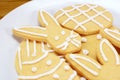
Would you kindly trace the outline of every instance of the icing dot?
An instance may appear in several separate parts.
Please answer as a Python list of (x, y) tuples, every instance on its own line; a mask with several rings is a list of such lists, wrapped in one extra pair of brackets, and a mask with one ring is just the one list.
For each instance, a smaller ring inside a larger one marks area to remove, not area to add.
[(55, 40), (59, 40), (59, 37), (57, 36), (55, 36)]
[(65, 35), (65, 31), (62, 31), (61, 34), (64, 35)]
[(97, 36), (97, 39), (102, 39), (102, 37), (99, 33)]
[(58, 79), (59, 79), (59, 75), (57, 74), (55, 74), (54, 73), (53, 78)]
[(64, 65), (64, 70), (67, 71), (71, 68), (67, 65), (65, 67)]
[(83, 54), (88, 55), (89, 51), (85, 49), (82, 50)]
[(86, 80), (86, 78), (82, 77), (81, 76), (80, 80)]
[(81, 41), (83, 42), (87, 42), (87, 39), (84, 37), (83, 36)]
[(32, 67), (32, 72), (36, 72), (37, 71), (37, 67)]
[(52, 64), (52, 61), (50, 60), (49, 59), (46, 63), (48, 66)]

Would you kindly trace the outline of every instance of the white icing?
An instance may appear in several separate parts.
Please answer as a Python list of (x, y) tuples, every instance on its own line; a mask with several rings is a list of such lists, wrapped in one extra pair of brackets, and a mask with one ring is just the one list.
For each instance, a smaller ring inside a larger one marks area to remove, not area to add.
[(115, 56), (116, 61), (116, 65), (119, 65), (120, 64), (120, 60), (119, 56), (117, 52), (110, 42), (106, 39), (103, 39), (100, 44), (100, 52), (103, 58), (103, 59), (105, 62), (108, 61), (108, 60), (104, 52), (103, 51), (103, 43), (106, 43), (112, 50)]
[(81, 43), (79, 40), (75, 39), (75, 38), (79, 36), (78, 34), (74, 34), (74, 31), (71, 31), (70, 36), (67, 37), (65, 42), (64, 42), (56, 47), (57, 48), (59, 48), (63, 50), (66, 50), (70, 43), (68, 42), (71, 42), (74, 46), (78, 47), (82, 44)]
[(53, 61), (49, 60), (45, 63), (49, 66), (53, 63), (51, 62)]
[(34, 50), (32, 56), (36, 56), (36, 41), (34, 39), (33, 44), (33, 48)]
[(43, 15), (43, 11), (42, 10), (38, 12), (40, 12), (40, 14), (42, 21), (46, 24), (44, 25), (48, 25), (48, 24), (45, 19)]
[(40, 12), (42, 15), (41, 16), (42, 18), (45, 22), (46, 23), (48, 24), (48, 22), (46, 22), (45, 17), (44, 19), (43, 12), (44, 12), (48, 15), (50, 16), (48, 17), (52, 17), (51, 18), (56, 24), (56, 25), (60, 26), (56, 19), (51, 15), (47, 12), (43, 10), (40, 10)]
[(81, 41), (83, 42), (87, 42), (87, 38), (83, 37), (82, 37)]
[(69, 78), (68, 80), (74, 80), (75, 76), (76, 78), (77, 72), (75, 71), (73, 71), (73, 73)]
[(85, 77), (81, 77), (80, 80), (86, 80), (86, 78)]
[[(101, 16), (108, 21), (111, 22), (111, 19), (104, 15), (105, 14), (100, 14), (100, 16)], [(98, 11), (94, 8), (90, 8), (98, 14), (100, 12)], [(92, 7), (90, 5), (86, 4), (88, 7)], [(105, 11), (107, 11), (106, 9)]]
[(55, 36), (55, 40), (59, 40), (59, 36)]
[(36, 72), (37, 71), (37, 67), (32, 67), (32, 72)]
[(99, 40), (103, 38), (102, 37), (99, 33), (97, 36), (97, 40), (98, 38)]
[(67, 71), (71, 68), (70, 67), (69, 65), (65, 65), (64, 68), (65, 71)]
[(107, 62), (108, 60), (102, 49), (102, 46), (104, 42), (104, 40), (102, 40), (100, 44), (100, 50), (101, 56), (102, 56), (104, 61)]
[(31, 26), (27, 26), (29, 27), (23, 27), (26, 28), (30, 28), (37, 29), (45, 31), (46, 29), (46, 28), (39, 26), (33, 26), (35, 27)]
[[(120, 35), (120, 32), (112, 30), (106, 28), (105, 30), (104, 28), (104, 32), (113, 38), (119, 41), (120, 43), (120, 38), (112, 34), (113, 33), (117, 34)], [(110, 33), (111, 31), (112, 33)]]
[(47, 47), (50, 48), (52, 47), (47, 43)]
[(21, 48), (19, 46), (18, 51), (18, 57), (19, 67), (21, 71), (22, 69), (22, 65), (21, 54)]
[(61, 33), (62, 35), (66, 35), (64, 34), (67, 32), (63, 31)]
[(27, 38), (26, 43), (26, 45), (27, 55), (29, 58), (30, 54), (29, 45), (29, 40)]
[(41, 42), (42, 50), (43, 54), (44, 52), (43, 56), (35, 60), (31, 61), (26, 61), (21, 64), (33, 64), (39, 62), (39, 61), (45, 59), (43, 58), (47, 57), (48, 53), (53, 52), (53, 50), (45, 50), (44, 44), (45, 43)]
[(64, 56), (59, 56), (59, 58), (64, 58)]
[(86, 70), (92, 74), (96, 76), (98, 75), (98, 72), (95, 71), (84, 65), (84, 64), (77, 60), (77, 58), (82, 59), (94, 65), (96, 68), (101, 69), (101, 65), (98, 64), (87, 58), (82, 56), (78, 56), (73, 54), (70, 54), (70, 58), (82, 67)]
[(63, 59), (60, 59), (60, 62), (57, 64), (59, 65), (57, 65), (52, 69), (51, 70), (46, 72), (42, 74), (39, 74), (35, 76), (21, 76), (21, 75), (17, 77), (20, 79), (37, 79), (41, 77), (49, 75), (53, 73), (58, 69), (59, 69), (62, 64), (64, 61)]
[[(20, 29), (14, 28), (14, 30), (24, 33), (33, 35), (37, 36), (48, 37), (48, 35), (47, 34), (43, 34), (39, 33), (41, 34), (37, 33), (28, 31)], [(42, 29), (41, 28), (41, 30), (42, 30)]]
[(59, 79), (59, 75), (57, 74), (53, 74), (53, 78), (58, 79)]
[(89, 53), (89, 51), (85, 49), (82, 50), (83, 54), (88, 55)]
[[(104, 18), (109, 21), (111, 21), (108, 17), (103, 14), (103, 13), (107, 11), (107, 10), (102, 11), (100, 12), (95, 9), (95, 8), (99, 6), (95, 5), (96, 6), (90, 6), (89, 4), (83, 4), (79, 6), (72, 5), (74, 6), (72, 6), (73, 8), (69, 10), (65, 10), (61, 9), (62, 13), (55, 18), (57, 19), (61, 17), (61, 16), (65, 15), (69, 18), (67, 19), (62, 23), (63, 25), (70, 21), (71, 20), (75, 22), (77, 24), (74, 29), (76, 30), (76, 29), (80, 27), (85, 31), (87, 30), (85, 26), (82, 24), (88, 23), (86, 22), (92, 21), (98, 25), (99, 27), (104, 28), (103, 24), (100, 23), (94, 19), (94, 18), (98, 16), (102, 16)], [(83, 15), (87, 17), (89, 19), (82, 21), (84, 22), (79, 22), (73, 17), (81, 16), (79, 15)], [(80, 12), (81, 13), (75, 14), (77, 15), (72, 16), (68, 14), (69, 12), (73, 11), (76, 10)], [(90, 16), (86, 13), (90, 11), (92, 10), (97, 14), (93, 16)], [(88, 9), (83, 11), (84, 10), (82, 10), (79, 8), (84, 6), (88, 6)]]
[(114, 31), (119, 33), (119, 30), (118, 29), (114, 29)]

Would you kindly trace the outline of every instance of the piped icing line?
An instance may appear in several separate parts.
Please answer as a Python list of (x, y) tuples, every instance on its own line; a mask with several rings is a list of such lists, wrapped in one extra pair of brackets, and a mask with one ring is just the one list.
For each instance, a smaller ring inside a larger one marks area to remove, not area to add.
[(119, 56), (117, 52), (110, 42), (106, 39), (103, 39), (100, 44), (100, 52), (105, 62), (109, 60), (107, 58), (105, 54), (105, 52), (104, 54), (102, 47), (103, 49), (102, 45), (103, 47), (103, 43), (107, 44), (112, 50), (115, 56), (116, 61), (116, 65), (119, 65), (120, 64), (120, 60)]
[(45, 32), (46, 28), (39, 26), (29, 26), (27, 27), (23, 27), (26, 28), (31, 28), (35, 29), (44, 30)]
[[(66, 10), (65, 10), (67, 13), (75, 10), (73, 7), (72, 9)], [(61, 15), (56, 16), (56, 20), (57, 19), (64, 15), (64, 13), (59, 14)], [(86, 4), (83, 4), (78, 7), (82, 7)], [(61, 10), (61, 9), (60, 8), (60, 10)], [(57, 10), (57, 12), (58, 12), (58, 11)]]
[(30, 40), (26, 39), (26, 48), (28, 58), (30, 55), (29, 45), (29, 41)]
[(104, 40), (102, 40), (100, 44), (100, 53), (103, 58), (103, 59), (106, 63), (108, 60), (106, 56), (103, 51), (102, 46), (104, 42)]
[(81, 56), (77, 56), (73, 54), (68, 55), (70, 56), (70, 58), (82, 67), (89, 72), (95, 76), (99, 75), (97, 74), (99, 73), (95, 71), (86, 66), (76, 59), (77, 58), (82, 59), (89, 62), (89, 63), (93, 64), (96, 68), (101, 69), (101, 66), (98, 64), (97, 64), (89, 59)]
[(16, 28), (14, 28), (14, 30), (24, 33), (33, 35), (37, 36), (48, 37), (48, 35), (46, 34), (41, 34), (33, 32), (23, 30)]
[[(82, 25), (90, 21), (91, 20), (98, 25), (100, 26), (98, 27), (104, 28), (103, 24), (100, 23), (94, 19), (96, 17), (100, 15), (101, 16), (107, 20), (110, 21), (112, 21), (106, 16), (102, 14), (108, 10), (105, 10), (100, 12), (95, 9), (97, 6), (98, 8), (98, 5), (92, 6), (91, 6), (88, 4), (83, 4), (79, 6), (73, 5), (72, 6), (73, 8), (69, 10), (59, 9), (63, 12), (61, 14), (56, 17), (56, 19), (58, 19), (62, 16), (65, 15), (69, 18), (67, 19), (62, 23), (63, 25), (67, 23), (67, 22), (71, 20), (75, 22), (77, 24), (74, 29), (75, 30), (79, 27), (81, 27), (85, 32), (87, 30), (85, 26)], [(81, 15), (82, 15), (82, 14), (88, 18), (88, 19), (82, 22), (79, 22), (73, 18)], [(75, 9), (79, 11), (80, 13), (77, 14), (73, 16), (72, 16), (67, 13), (75, 10)], [(87, 14), (86, 13), (90, 11), (91, 10), (92, 10), (97, 13), (97, 14), (91, 17)], [(79, 8), (84, 6), (88, 6), (89, 8), (88, 9), (83, 11), (80, 9)]]
[(67, 79), (70, 80), (75, 80), (73, 79), (77, 76), (77, 72), (75, 71), (73, 71), (73, 74)]
[(46, 24), (44, 25), (48, 25), (48, 24), (45, 19), (42, 12), (44, 11), (40, 10), (40, 12), (39, 10), (40, 14), (42, 21)]
[[(83, 11), (78, 8), (78, 7), (73, 5), (72, 7), (73, 7), (86, 16), (88, 19), (82, 22), (82, 24), (84, 24), (90, 21), (91, 20), (102, 28), (103, 28), (105, 27), (94, 19), (94, 18), (100, 15), (101, 16), (104, 12), (108, 11), (106, 10), (99, 12), (95, 15), (91, 17)], [(95, 8), (99, 6), (96, 6), (98, 5), (94, 6), (90, 8), (89, 7), (89, 11), (94, 9)], [(96, 11), (97, 11), (97, 10), (96, 9)]]
[(21, 64), (31, 64), (38, 63), (36, 62), (43, 60), (46, 56), (47, 58), (48, 53), (53, 52), (53, 50), (45, 50), (44, 43), (42, 41), (41, 43), (43, 55), (37, 59), (32, 61), (26, 61)]
[[(63, 25), (67, 23), (69, 20), (73, 20), (76, 24), (78, 24), (80, 23), (76, 20), (66, 12), (62, 9), (60, 10), (69, 18), (61, 24), (63, 24)], [(86, 28), (82, 25), (80, 26), (78, 27), (81, 27), (85, 32), (86, 30)]]
[[(60, 26), (56, 19), (50, 14), (46, 11), (44, 10), (40, 10), (40, 12), (42, 15), (41, 16), (43, 16), (42, 19), (43, 17), (43, 20), (47, 21), (45, 19), (43, 15), (43, 11), (44, 12), (48, 14), (46, 15), (49, 15), (55, 23), (59, 26)], [(47, 24), (48, 24), (48, 23), (47, 22)]]
[(18, 51), (18, 55), (19, 67), (21, 71), (22, 69), (22, 65), (21, 54), (21, 48), (19, 46)]
[(66, 50), (70, 43), (72, 43), (74, 46), (79, 47), (81, 43), (81, 42), (76, 39), (75, 38), (79, 36), (78, 34), (74, 34), (73, 30), (72, 32), (71, 30), (70, 36), (67, 37), (65, 42), (64, 42), (61, 44), (55, 47), (58, 48), (59, 48), (63, 50)]
[(42, 74), (41, 74), (34, 76), (18, 76), (19, 79), (37, 79), (42, 77), (45, 76), (49, 75), (53, 73), (58, 69), (59, 69), (62, 64), (64, 61), (63, 59), (60, 59), (60, 62), (57, 64), (59, 65), (57, 65), (52, 69)]
[(120, 42), (120, 38), (119, 38), (116, 36), (115, 36), (112, 34), (110, 32), (120, 35), (120, 32), (119, 32), (112, 30), (106, 28), (105, 30), (104, 28), (104, 32), (113, 38)]
[(33, 47), (34, 51), (32, 55), (32, 56), (36, 56), (36, 41), (34, 39), (33, 43)]
[[(101, 16), (107, 20), (107, 21), (111, 21), (109, 18), (102, 14), (99, 16)], [(98, 11), (94, 8), (91, 9), (98, 14), (100, 12)], [(86, 6), (91, 7), (90, 5), (86, 4)], [(106, 9), (106, 11), (107, 11), (107, 10)]]

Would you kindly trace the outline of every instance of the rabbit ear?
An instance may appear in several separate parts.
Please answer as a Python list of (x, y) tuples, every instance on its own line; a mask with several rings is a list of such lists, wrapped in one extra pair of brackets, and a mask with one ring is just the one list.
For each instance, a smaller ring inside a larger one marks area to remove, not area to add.
[(40, 10), (38, 15), (38, 19), (41, 25), (41, 26), (45, 26), (45, 27), (49, 25), (58, 25), (59, 27), (59, 24), (54, 17), (47, 12), (43, 10)]
[[(101, 65), (91, 58), (90, 57), (78, 54), (68, 54), (66, 57), (66, 58), (71, 65), (80, 73), (84, 75), (86, 77), (92, 80), (94, 77), (98, 76), (99, 74), (100, 69), (101, 71)], [(91, 78), (92, 76), (92, 79)]]
[(14, 28), (13, 30), (13, 34), (19, 37), (28, 39), (40, 41), (44, 41), (47, 36), (46, 32), (46, 28), (38, 27), (28, 27), (30, 28), (26, 27), (22, 27), (24, 28)]
[(102, 39), (99, 44), (97, 52), (97, 56), (99, 60), (102, 64), (114, 64), (119, 65), (120, 63), (120, 59), (118, 54), (116, 50), (110, 42), (106, 39)]
[(113, 29), (114, 30), (110, 29), (106, 29), (108, 28), (105, 29), (100, 31), (103, 36), (104, 37), (108, 39), (108, 41), (109, 39), (111, 43), (120, 48), (120, 34), (119, 30)]

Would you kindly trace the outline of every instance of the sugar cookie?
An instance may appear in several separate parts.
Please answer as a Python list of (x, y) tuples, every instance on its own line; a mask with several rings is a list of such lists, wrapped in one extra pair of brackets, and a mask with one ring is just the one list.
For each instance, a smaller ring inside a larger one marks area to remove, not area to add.
[(99, 62), (98, 62), (91, 58), (90, 57), (79, 54), (68, 54), (66, 57), (66, 58), (68, 61), (76, 70), (77, 71), (81, 74), (85, 76), (88, 80), (120, 80), (120, 58), (116, 50), (110, 42), (106, 39), (102, 39), (99, 44), (97, 48), (97, 55)]
[(16, 70), (18, 74), (18, 79), (21, 80), (79, 80), (80, 78), (77, 74), (77, 72), (72, 69), (65, 61), (65, 59), (60, 59), (53, 50), (50, 49), (45, 43), (41, 42), (41, 43), (39, 42), (27, 40), (24, 40), (21, 44), (19, 48), (18, 49), (15, 62)]
[(112, 24), (113, 18), (110, 12), (102, 7), (94, 4), (76, 4), (78, 5), (74, 5), (66, 7), (57, 11), (54, 16), (55, 16), (58, 21), (62, 26), (71, 30), (74, 30), (79, 33), (85, 35), (97, 33), (100, 29), (107, 28), (111, 26)]
[(53, 49), (60, 54), (66, 54), (68, 53), (80, 51), (81, 45), (81, 36), (77, 33), (73, 31), (66, 29), (62, 28), (55, 19), (55, 18), (45, 11), (41, 10), (39, 13), (39, 20), (42, 26), (46, 26), (44, 27), (29, 27), (17, 28), (13, 29), (14, 36), (15, 35), (23, 38), (25, 38), (38, 41), (44, 41), (50, 44)]
[(117, 29), (106, 29), (108, 28), (105, 29), (100, 31), (101, 35), (109, 40), (111, 43), (120, 48), (120, 31)]
[(95, 35), (82, 36), (81, 42), (82, 42), (81, 46), (82, 44), (81, 51), (79, 52), (76, 53), (78, 54), (83, 54), (91, 57), (96, 60), (97, 59), (96, 56), (96, 52), (97, 46), (99, 43), (100, 40), (101, 42), (102, 36), (99, 34), (93, 34)]

